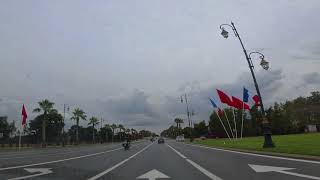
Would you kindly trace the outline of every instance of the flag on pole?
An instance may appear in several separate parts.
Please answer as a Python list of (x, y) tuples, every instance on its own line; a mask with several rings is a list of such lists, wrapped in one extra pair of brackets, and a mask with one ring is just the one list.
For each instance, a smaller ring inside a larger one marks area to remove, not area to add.
[(239, 99), (233, 96), (232, 95), (233, 107), (234, 107), (238, 109), (243, 109), (250, 110), (250, 109), (249, 105), (245, 103)]
[(215, 103), (210, 97), (209, 99), (214, 109), (217, 109), (216, 113), (220, 116), (223, 116), (224, 115), (223, 112)]
[[(230, 136), (223, 123), (220, 116), (223, 116), (223, 112), (210, 97), (209, 100), (211, 103), (213, 107), (214, 108), (217, 115), (221, 124), (227, 135), (229, 139), (230, 140), (231, 140)], [(232, 134), (232, 131), (231, 132)]]
[(217, 92), (221, 102), (233, 107), (233, 103), (229, 96), (225, 93), (224, 92), (217, 89)]
[(249, 92), (244, 86), (243, 91), (243, 102), (244, 102), (248, 103), (249, 99)]
[(256, 95), (252, 97), (253, 101), (254, 101), (256, 106), (260, 106), (261, 104), (261, 103), (260, 99), (258, 95)]
[(23, 103), (22, 110), (22, 114), (21, 112), (22, 118), (22, 124), (21, 122), (22, 127), (24, 127), (26, 123), (27, 117), (28, 117), (25, 106), (24, 105)]

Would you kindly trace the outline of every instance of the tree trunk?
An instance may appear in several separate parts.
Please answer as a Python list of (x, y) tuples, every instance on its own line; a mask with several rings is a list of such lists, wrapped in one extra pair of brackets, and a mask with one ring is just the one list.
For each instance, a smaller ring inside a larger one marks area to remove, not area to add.
[(94, 132), (95, 134), (94, 129), (94, 124), (93, 126), (93, 144), (95, 143), (95, 139)]
[(79, 140), (79, 119), (77, 119), (76, 122), (77, 126), (76, 131), (76, 143), (78, 146)]
[(42, 147), (46, 147), (46, 117), (45, 119), (46, 114), (45, 112), (44, 117), (44, 118), (42, 122)]
[(112, 137), (112, 144), (114, 141), (114, 130), (113, 128)]

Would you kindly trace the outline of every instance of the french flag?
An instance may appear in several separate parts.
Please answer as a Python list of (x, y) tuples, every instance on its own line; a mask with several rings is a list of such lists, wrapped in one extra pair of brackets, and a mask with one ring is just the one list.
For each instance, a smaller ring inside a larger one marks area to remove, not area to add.
[[(248, 103), (250, 98), (249, 92), (247, 88), (246, 90), (245, 86), (243, 89), (243, 101), (244, 103)], [(254, 102), (254, 105), (259, 106), (260, 106), (261, 102), (259, 97), (258, 95), (254, 95), (251, 97), (253, 102)]]
[(223, 112), (216, 104), (210, 97), (209, 100), (211, 103), (216, 112), (219, 116), (223, 116)]

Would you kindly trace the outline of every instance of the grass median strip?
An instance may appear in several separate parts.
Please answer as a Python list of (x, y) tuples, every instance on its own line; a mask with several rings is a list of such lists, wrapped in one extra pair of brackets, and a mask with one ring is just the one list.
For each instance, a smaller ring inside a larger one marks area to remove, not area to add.
[(192, 143), (215, 147), (227, 148), (256, 151), (269, 152), (283, 153), (290, 154), (309, 155), (314, 156), (320, 156), (320, 133), (311, 133), (307, 134), (283, 135), (276, 135), (272, 136), (274, 142), (276, 146), (275, 148), (262, 148), (263, 140), (264, 136), (255, 137), (251, 137), (230, 141), (227, 139), (218, 139), (196, 140)]

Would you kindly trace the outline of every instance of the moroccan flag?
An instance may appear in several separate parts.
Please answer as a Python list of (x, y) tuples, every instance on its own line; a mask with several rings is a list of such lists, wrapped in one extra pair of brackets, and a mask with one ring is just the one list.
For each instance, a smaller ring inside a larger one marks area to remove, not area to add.
[(22, 118), (22, 126), (25, 126), (27, 118), (28, 117), (27, 114), (24, 104), (23, 103), (22, 110), (22, 114), (21, 112)]
[(232, 106), (238, 109), (245, 109), (250, 110), (250, 109), (249, 105), (248, 105), (239, 99), (233, 96), (232, 97), (233, 105), (235, 106)]
[(217, 89), (217, 92), (219, 96), (221, 102), (233, 107), (233, 103), (229, 96), (222, 91), (221, 91)]
[(258, 95), (256, 95), (252, 97), (253, 101), (254, 101), (256, 106), (260, 106), (261, 104), (261, 103), (260, 99)]
[(223, 116), (224, 115), (223, 111), (219, 108), (218, 107), (218, 111), (217, 111), (219, 116)]

